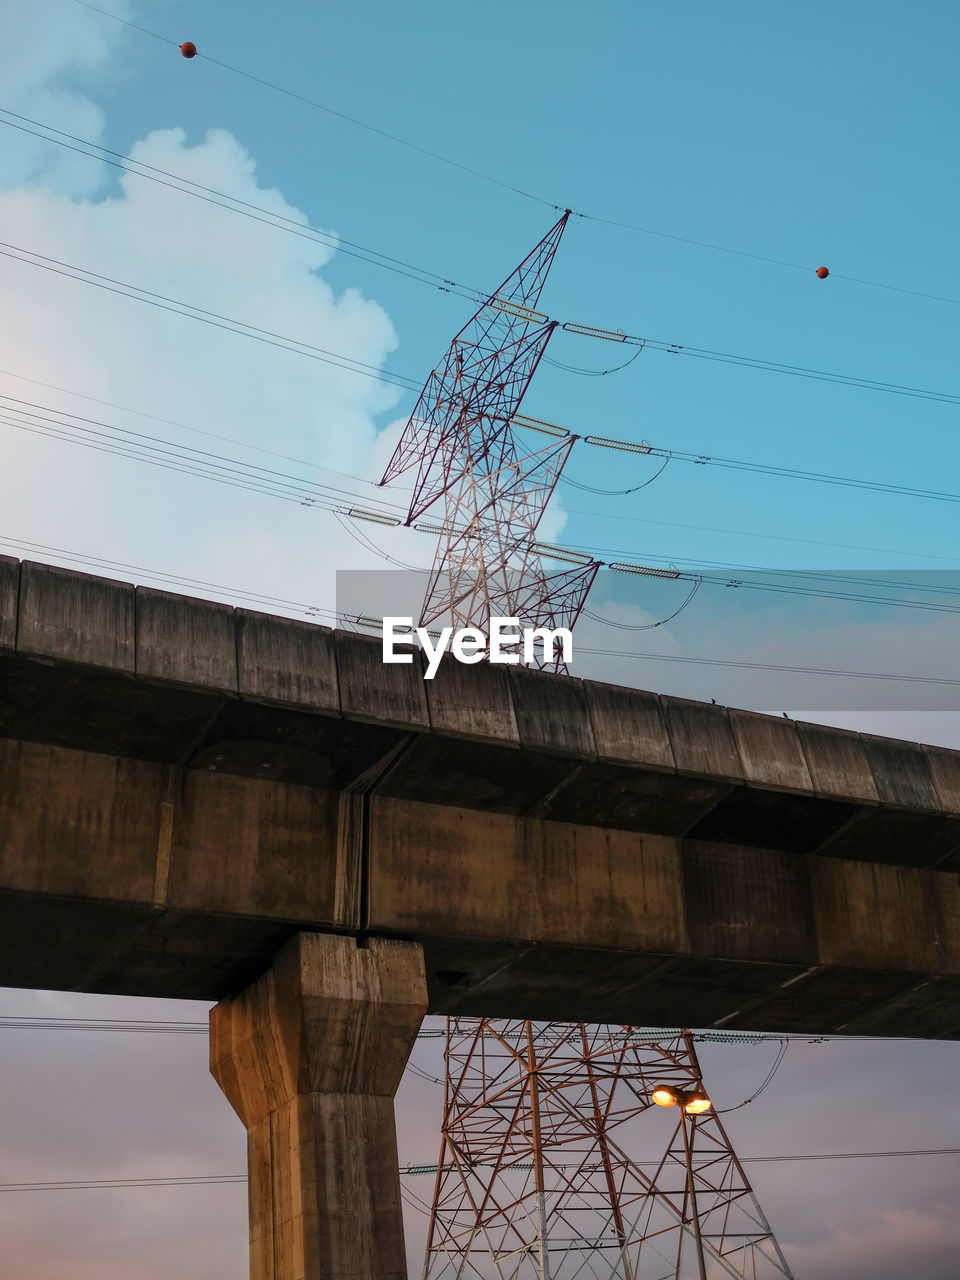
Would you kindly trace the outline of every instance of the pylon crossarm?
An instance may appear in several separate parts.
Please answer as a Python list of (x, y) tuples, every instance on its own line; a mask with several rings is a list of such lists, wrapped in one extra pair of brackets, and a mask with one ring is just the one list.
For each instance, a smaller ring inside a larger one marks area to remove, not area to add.
[[(443, 361), (442, 372), (433, 370), (380, 483), (389, 483), (408, 469), (426, 448), (425, 434), (443, 435), (444, 421), (443, 401), (455, 402), (454, 386), (463, 392), (463, 382), (472, 380), (479, 390), (491, 388), (507, 396), (506, 382), (513, 380), (511, 399), (518, 407), (554, 324), (530, 307), (530, 300), (537, 301), (556, 250), (562, 228), (558, 222), (495, 293), (481, 302), (478, 308), (452, 340)], [(532, 353), (524, 361), (524, 350)]]

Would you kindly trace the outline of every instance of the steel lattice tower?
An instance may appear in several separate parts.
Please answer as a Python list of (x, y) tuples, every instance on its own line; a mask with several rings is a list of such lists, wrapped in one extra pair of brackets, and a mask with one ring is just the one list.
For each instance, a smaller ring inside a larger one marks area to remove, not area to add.
[[(689, 1031), (679, 1035), (633, 1028), (453, 1018), (447, 1021), (445, 1107), (423, 1280), (460, 1280), (468, 1274), (490, 1280), (574, 1280), (585, 1275), (601, 1280), (685, 1280), (689, 1277), (738, 1277), (742, 1280), (771, 1280), (792, 1275), (717, 1114), (685, 1115), (679, 1107), (666, 1111), (651, 1104), (654, 1086), (703, 1089), (701, 1071)], [(627, 1151), (642, 1151), (639, 1164)]]
[(536, 308), (569, 214), (568, 210), (453, 339), (440, 367), (432, 371), (380, 482), (385, 485), (411, 470), (416, 474), (406, 524), (417, 522), (441, 497), (444, 501), (443, 520), (435, 526), (440, 538), (419, 621), (424, 626), (442, 619), (455, 627), (473, 626), (487, 632), (490, 617), (516, 617), (522, 626), (572, 629), (600, 565), (586, 556), (569, 556), (574, 568), (548, 571), (533, 538), (576, 437), (567, 435), (531, 452), (519, 444), (512, 422), (557, 323)]

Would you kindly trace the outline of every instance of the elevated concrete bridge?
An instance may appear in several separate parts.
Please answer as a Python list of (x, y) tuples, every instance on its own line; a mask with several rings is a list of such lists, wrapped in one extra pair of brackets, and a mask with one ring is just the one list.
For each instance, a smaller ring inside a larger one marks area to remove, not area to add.
[[(445, 660), (432, 683), (417, 666), (383, 665), (379, 640), (41, 565), (0, 558), (0, 985), (220, 1000), (213, 1014), (212, 1068), (250, 1133), (252, 1267), (256, 1280), (314, 1280), (335, 1273), (400, 1277), (403, 1273), (392, 1098), (423, 1012), (960, 1039), (960, 753), (540, 673)], [(336, 1156), (352, 1146), (359, 1165), (341, 1169)]]

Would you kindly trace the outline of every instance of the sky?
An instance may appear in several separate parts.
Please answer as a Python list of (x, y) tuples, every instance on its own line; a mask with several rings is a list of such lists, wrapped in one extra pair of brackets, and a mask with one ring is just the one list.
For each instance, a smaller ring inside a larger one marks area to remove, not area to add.
[[(656, 480), (653, 460), (577, 444), (541, 532), (611, 560), (677, 566), (690, 580), (653, 584), (603, 571), (578, 630), (577, 674), (960, 747), (956, 648), (958, 439), (955, 364), (960, 277), (955, 236), (958, 9), (950, 3), (665, 5), (491, 0), (486, 6), (285, 3), (102, 0), (113, 19), (76, 0), (0, 1), (0, 552), (323, 621), (336, 606), (336, 573), (431, 563), (430, 537), (336, 518), (330, 511), (183, 472), (185, 449), (279, 472), (344, 504), (402, 502), (405, 494), (375, 487), (423, 382), (471, 311), (460, 289), (492, 291), (568, 206), (573, 211), (542, 300), (550, 316), (651, 340), (624, 369), (624, 347), (559, 332), (524, 402), (524, 412), (589, 433), (700, 455), (936, 492), (919, 498), (672, 459)], [(204, 1038), (2, 1029), (5, 1108), (0, 1182), (242, 1171), (243, 1131), (206, 1073)], [(888, 1279), (913, 1266), (945, 1278), (956, 1255), (956, 1156), (755, 1166), (762, 1202), (800, 1276)], [(0, 1194), (3, 1279), (170, 1274), (219, 1280), (244, 1268), (243, 1187)], [(955, 1142), (957, 1049), (941, 1043), (793, 1045), (772, 1086), (730, 1121), (737, 1147), (748, 1152), (909, 1149)], [(5, 990), (0, 1013), (203, 1018), (204, 1007)], [(771, 1047), (713, 1046), (706, 1064), (730, 1095), (747, 1096)], [(413, 1076), (399, 1099), (401, 1158), (417, 1158), (439, 1100)], [(919, 676), (943, 682), (876, 681), (710, 666), (709, 659)], [(115, 429), (135, 433), (160, 466), (102, 451)], [(174, 175), (220, 194), (203, 201), (141, 175)], [(103, 162), (121, 155), (138, 161), (140, 177)], [(756, 360), (841, 378), (757, 369)], [(96, 144), (99, 160), (51, 142)], [(186, 61), (176, 47), (189, 38), (201, 55)]]

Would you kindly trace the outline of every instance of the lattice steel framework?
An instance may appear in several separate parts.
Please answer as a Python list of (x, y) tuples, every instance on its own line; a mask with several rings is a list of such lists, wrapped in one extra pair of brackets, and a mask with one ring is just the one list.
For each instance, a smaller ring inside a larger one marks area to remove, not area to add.
[(680, 1280), (692, 1277), (774, 1280), (792, 1274), (717, 1114), (693, 1116), (653, 1106), (650, 1094), (656, 1085), (703, 1089), (702, 1075), (690, 1032), (675, 1037), (637, 1028), (452, 1018), (447, 1021), (445, 1104), (441, 1144), (422, 1280), (460, 1280), (468, 1275), (488, 1280), (576, 1280), (585, 1275), (601, 1280)]
[[(600, 565), (583, 557), (572, 569), (548, 570), (533, 538), (576, 437), (568, 436), (532, 452), (522, 447), (511, 424), (556, 325), (536, 307), (569, 215), (568, 210), (501, 286), (481, 306), (452, 341), (441, 366), (430, 375), (383, 476), (381, 485), (416, 470), (406, 523), (415, 524), (441, 497), (445, 503), (440, 538), (420, 617), (422, 627), (441, 620), (457, 628), (472, 626), (488, 631), (490, 617), (517, 617), (521, 626), (572, 629)], [(535, 665), (565, 669), (561, 657), (551, 661), (538, 655)]]
[(412, 524), (457, 482), (470, 465), (475, 465), (505, 436), (556, 325), (535, 309), (569, 215), (568, 210), (493, 294), (485, 300), (451, 342), (441, 366), (431, 372), (380, 483), (388, 484), (415, 467), (416, 473), (406, 524)]

